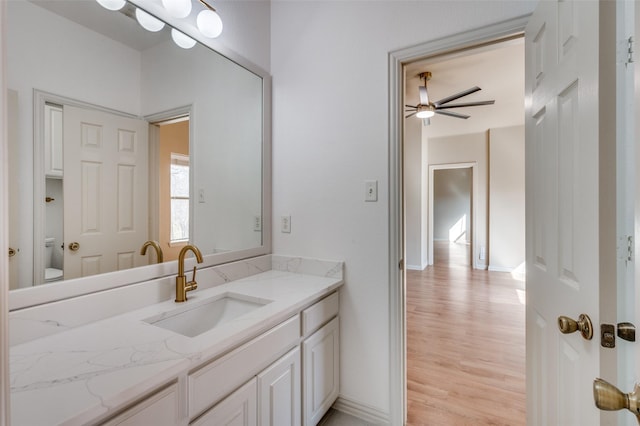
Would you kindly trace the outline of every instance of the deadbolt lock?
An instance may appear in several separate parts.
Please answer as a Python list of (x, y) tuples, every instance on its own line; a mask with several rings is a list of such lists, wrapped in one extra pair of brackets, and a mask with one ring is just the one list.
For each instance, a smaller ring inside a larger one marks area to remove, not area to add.
[(611, 324), (601, 324), (601, 346), (607, 348), (615, 348), (615, 326)]

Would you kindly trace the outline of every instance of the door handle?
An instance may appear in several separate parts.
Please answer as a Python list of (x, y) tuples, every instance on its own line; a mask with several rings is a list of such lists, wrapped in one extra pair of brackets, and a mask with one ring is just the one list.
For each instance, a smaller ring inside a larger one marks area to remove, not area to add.
[(79, 243), (77, 242), (71, 242), (73, 243), (69, 243), (68, 248), (72, 251), (77, 251), (80, 247)]
[(632, 392), (626, 394), (621, 391), (615, 386), (602, 379), (598, 378), (594, 380), (593, 387), (594, 400), (597, 408), (607, 411), (613, 411), (620, 410), (625, 408), (634, 414), (640, 425), (640, 384), (636, 383)]
[(16, 249), (9, 247), (8, 252), (8, 256), (11, 257), (15, 256), (19, 250), (20, 249)]
[(584, 314), (580, 314), (578, 321), (576, 321), (568, 317), (564, 316), (558, 317), (558, 326), (560, 330), (563, 334), (569, 334), (579, 330), (583, 338), (587, 340), (591, 340), (593, 336), (593, 328), (592, 323), (588, 315)]

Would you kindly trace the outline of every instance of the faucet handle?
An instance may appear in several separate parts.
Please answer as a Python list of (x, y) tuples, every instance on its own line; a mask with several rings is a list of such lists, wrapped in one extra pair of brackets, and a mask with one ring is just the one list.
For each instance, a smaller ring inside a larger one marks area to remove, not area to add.
[(196, 274), (196, 266), (194, 266), (193, 271), (192, 282), (193, 282), (197, 281), (195, 280)]

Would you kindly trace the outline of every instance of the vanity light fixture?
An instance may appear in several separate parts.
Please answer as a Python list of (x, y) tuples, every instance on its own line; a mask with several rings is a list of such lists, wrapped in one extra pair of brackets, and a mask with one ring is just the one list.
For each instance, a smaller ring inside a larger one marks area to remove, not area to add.
[[(196, 0), (205, 8), (197, 13), (196, 22), (197, 28), (203, 36), (210, 38), (216, 38), (222, 33), (223, 25), (221, 18), (214, 8), (208, 4), (205, 0)], [(192, 8), (191, 0), (162, 0), (162, 4), (169, 14), (176, 18), (186, 18), (191, 14)], [(164, 27), (165, 23), (143, 10), (136, 7), (135, 13), (136, 19), (141, 26), (147, 30), (153, 32), (159, 31)], [(171, 34), (173, 41), (180, 47), (186, 49), (192, 48), (196, 43), (196, 41), (179, 30), (172, 29)], [(122, 9), (126, 5), (126, 0), (95, 0), (102, 6), (107, 9), (115, 11)]]
[(121, 9), (125, 6), (126, 2), (126, 0), (96, 0), (100, 5), (109, 10), (116, 11)]
[(189, 49), (193, 47), (196, 43), (196, 41), (190, 37), (172, 27), (171, 34), (172, 38), (175, 43), (180, 47), (185, 49)]
[(204, 36), (211, 38), (215, 38), (219, 36), (223, 29), (223, 24), (221, 19), (216, 10), (204, 1), (203, 0), (199, 0), (200, 3), (206, 7), (198, 14), (196, 23), (199, 30)]
[(135, 14), (136, 14), (136, 18), (138, 22), (142, 27), (151, 32), (156, 32), (161, 30), (165, 26), (164, 22), (163, 22), (141, 9), (137, 8)]

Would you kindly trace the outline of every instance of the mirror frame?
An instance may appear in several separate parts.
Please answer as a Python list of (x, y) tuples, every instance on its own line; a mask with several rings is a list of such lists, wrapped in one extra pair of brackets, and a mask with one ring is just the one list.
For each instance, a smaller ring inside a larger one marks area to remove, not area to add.
[[(198, 266), (203, 268), (272, 253), (272, 249), (271, 150), (271, 77), (268, 72), (215, 40), (208, 39), (201, 35), (196, 26), (195, 19), (191, 22), (188, 18), (178, 20), (169, 16), (160, 3), (153, 0), (127, 0), (132, 4), (143, 9), (193, 38), (203, 45), (259, 77), (262, 79), (262, 207), (262, 245), (252, 248), (220, 253), (204, 255), (204, 262)], [(178, 266), (176, 261), (171, 261), (86, 277), (67, 280), (60, 282), (8, 291), (8, 275), (6, 279), (5, 291), (9, 294), (8, 309), (12, 311), (116, 288), (177, 274)], [(34, 89), (34, 108), (37, 108), (53, 95), (60, 100), (61, 96), (49, 94)], [(34, 141), (37, 141), (42, 130), (39, 117), (34, 116)], [(42, 194), (42, 187), (38, 191), (37, 184), (34, 184), (34, 197)], [(6, 198), (7, 182), (4, 179), (2, 195)], [(4, 99), (4, 91), (6, 91), (6, 82), (1, 81), (3, 93), (0, 99)], [(3, 149), (7, 147), (6, 135), (2, 133)], [(34, 154), (34, 165), (44, 160)], [(2, 237), (3, 246), (8, 243), (6, 237)], [(6, 17), (5, 7), (2, 14)]]

